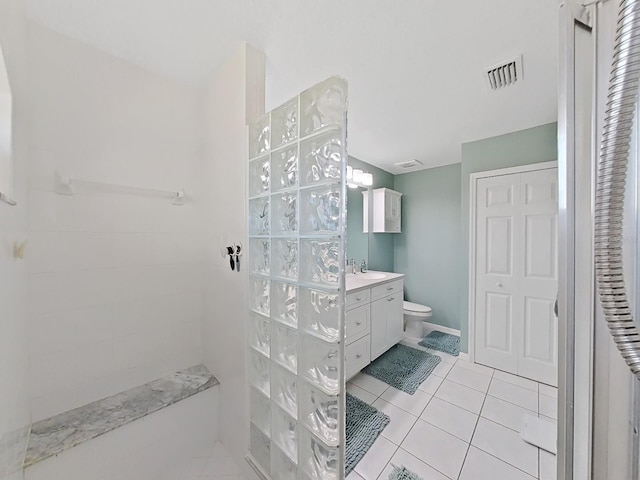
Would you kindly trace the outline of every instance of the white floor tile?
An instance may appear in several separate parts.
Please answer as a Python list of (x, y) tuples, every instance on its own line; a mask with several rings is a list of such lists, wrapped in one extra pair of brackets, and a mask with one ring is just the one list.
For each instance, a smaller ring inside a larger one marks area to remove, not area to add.
[(538, 413), (538, 393), (532, 390), (496, 379), (497, 371), (492, 380), (488, 393), (490, 395), (515, 404), (532, 411)]
[(488, 395), (485, 401), (482, 409), (481, 416), (511, 429), (519, 432), (521, 428), (523, 419), (525, 414), (534, 414), (536, 413), (519, 406), (497, 398)]
[(485, 396), (484, 394), (480, 392), (448, 380), (445, 380), (436, 393), (435, 397), (439, 398), (462, 408), (476, 414), (480, 413)]
[(451, 363), (444, 362), (440, 362), (437, 367), (433, 370), (432, 374), (440, 377), (445, 378), (453, 366), (453, 364)]
[(557, 414), (558, 408), (557, 404), (558, 400), (550, 396), (539, 394), (539, 413), (544, 416), (557, 420)]
[(522, 377), (498, 370), (496, 370), (493, 377), (499, 380), (528, 389), (533, 391), (538, 392), (538, 382)]
[(494, 369), (486, 366), (475, 363), (472, 363), (466, 360), (460, 359), (456, 364), (456, 366), (462, 367), (490, 377), (494, 375)]
[(347, 392), (365, 402), (371, 405), (377, 398), (377, 396), (363, 389), (352, 383), (347, 383)]
[(446, 379), (460, 384), (481, 392), (486, 393), (489, 387), (491, 381), (491, 377), (477, 373), (468, 369), (461, 367), (456, 364), (449, 373), (446, 378)]
[(387, 464), (397, 449), (398, 447), (390, 441), (380, 435), (365, 455), (356, 466), (354, 470), (365, 480), (376, 480)]
[(557, 480), (557, 456), (543, 450), (540, 450), (540, 480)]
[(365, 390), (378, 397), (390, 386), (382, 381), (371, 376), (361, 373), (360, 373), (353, 377), (349, 382)]
[(402, 467), (403, 466), (420, 477), (423, 480), (449, 480), (445, 476), (403, 449), (398, 449), (381, 475), (380, 475), (379, 480), (387, 480), (393, 470), (394, 466)]
[(539, 393), (545, 395), (555, 398), (559, 397), (558, 396), (558, 389), (555, 387), (550, 386), (543, 384), (539, 383)]
[(424, 421), (419, 419), (414, 426), (403, 443), (402, 448), (445, 475), (453, 479), (457, 478), (461, 470), (468, 447), (467, 443), (451, 435)]
[(528, 444), (521, 439), (519, 433), (481, 417), (478, 422), (471, 444), (484, 451), (537, 478), (538, 474), (538, 448)]
[(348, 475), (346, 476), (346, 480), (364, 480), (362, 476), (360, 476), (355, 470), (351, 470), (353, 471)]
[(412, 395), (397, 389), (393, 387), (389, 387), (381, 396), (380, 398), (400, 408), (417, 417), (419, 417), (429, 402), (432, 396), (422, 391), (418, 390)]
[(397, 445), (400, 445), (417, 420), (417, 417), (386, 401), (381, 399), (379, 399), (373, 403), (373, 406), (390, 417), (390, 422), (380, 434)]
[(424, 411), (420, 418), (468, 443), (470, 442), (479, 416), (459, 407), (438, 398), (433, 398)]
[(472, 446), (471, 446), (467, 455), (459, 480), (535, 480), (535, 478), (508, 464)]
[(443, 381), (443, 378), (435, 375), (431, 375), (417, 388), (420, 390), (429, 394), (434, 395), (437, 390)]

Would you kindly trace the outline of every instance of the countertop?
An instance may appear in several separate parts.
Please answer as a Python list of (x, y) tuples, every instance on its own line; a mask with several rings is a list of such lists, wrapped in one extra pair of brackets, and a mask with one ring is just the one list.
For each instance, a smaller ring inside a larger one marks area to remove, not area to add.
[(405, 274), (386, 272), (369, 271), (365, 273), (356, 273), (355, 275), (347, 272), (345, 276), (346, 280), (346, 292), (349, 293), (361, 290), (393, 281), (404, 278)]

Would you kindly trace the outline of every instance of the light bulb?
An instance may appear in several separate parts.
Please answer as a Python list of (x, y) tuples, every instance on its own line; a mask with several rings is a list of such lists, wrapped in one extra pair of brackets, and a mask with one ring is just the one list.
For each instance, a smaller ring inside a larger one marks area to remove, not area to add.
[(372, 173), (366, 172), (362, 174), (362, 184), (365, 186), (372, 186), (373, 184), (373, 177)]
[(358, 169), (354, 169), (353, 172), (352, 178), (354, 183), (362, 183), (363, 171), (364, 170)]
[(347, 181), (351, 180), (353, 176), (353, 168), (351, 166), (347, 166)]
[(349, 183), (347, 184), (349, 188), (354, 189), (358, 188), (358, 185), (354, 183)]

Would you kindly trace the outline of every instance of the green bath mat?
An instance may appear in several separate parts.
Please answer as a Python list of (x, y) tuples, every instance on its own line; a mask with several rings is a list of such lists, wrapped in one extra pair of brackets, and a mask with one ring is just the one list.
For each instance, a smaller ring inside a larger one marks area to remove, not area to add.
[(421, 346), (446, 353), (454, 356), (458, 356), (460, 352), (460, 337), (458, 336), (436, 331), (432, 331), (419, 342)]
[(394, 466), (393, 470), (389, 476), (387, 480), (421, 480), (423, 479), (413, 472), (409, 470), (404, 466), (398, 467), (399, 466)]
[(396, 388), (412, 395), (415, 393), (419, 386), (432, 372), (441, 361), (441, 357), (417, 349), (398, 344), (390, 349), (362, 370), (363, 373), (370, 375)]
[(351, 472), (373, 444), (379, 435), (390, 422), (390, 418), (385, 414), (365, 402), (347, 392), (346, 397), (346, 440), (345, 463), (345, 474), (347, 475)]

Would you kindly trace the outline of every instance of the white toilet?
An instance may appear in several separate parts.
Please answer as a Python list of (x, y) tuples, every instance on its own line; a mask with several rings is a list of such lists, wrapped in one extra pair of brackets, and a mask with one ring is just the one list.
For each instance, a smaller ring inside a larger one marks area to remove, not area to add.
[(404, 315), (405, 333), (406, 337), (421, 338), (424, 336), (424, 322), (427, 322), (432, 315), (432, 309), (427, 306), (406, 301), (404, 301), (403, 304)]

